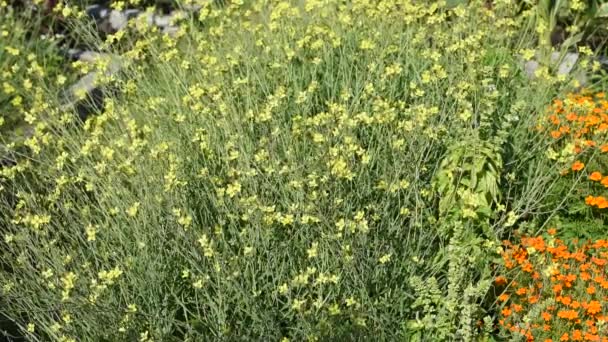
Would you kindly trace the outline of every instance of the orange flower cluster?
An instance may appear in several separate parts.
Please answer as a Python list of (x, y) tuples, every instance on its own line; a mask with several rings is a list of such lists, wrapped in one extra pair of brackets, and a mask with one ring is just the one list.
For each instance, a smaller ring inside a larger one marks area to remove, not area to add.
[[(608, 304), (608, 281), (606, 264), (608, 264), (608, 239), (582, 243), (573, 240), (573, 246), (569, 246), (563, 241), (551, 235), (535, 237), (522, 237), (519, 245), (504, 241), (505, 251), (501, 254), (504, 264), (503, 273), (495, 278), (495, 285), (506, 290), (496, 299), (501, 308), (499, 314), (499, 328), (502, 334), (519, 339), (530, 341), (608, 341)], [(555, 234), (555, 229), (551, 229), (549, 234)]]
[[(570, 94), (563, 100), (559, 99), (554, 101), (549, 110), (547, 126), (541, 125), (541, 130), (547, 129), (552, 137), (559, 142), (573, 143), (574, 153), (579, 155), (594, 149), (601, 153), (608, 153), (607, 135), (608, 131), (608, 103), (605, 99), (606, 95), (602, 92), (591, 95), (586, 92), (578, 94)], [(599, 189), (608, 188), (608, 175), (604, 175), (599, 171), (592, 171), (588, 176), (588, 180), (592, 182), (592, 187), (600, 185)], [(608, 199), (603, 196), (594, 196), (590, 195), (584, 200), (587, 205), (601, 209), (608, 208)], [(580, 160), (576, 160), (571, 166), (572, 172), (580, 172), (586, 169), (586, 164)], [(561, 173), (567, 174), (568, 170)]]
[(589, 147), (594, 147), (598, 144), (591, 139), (587, 139), (597, 133), (608, 131), (608, 101), (604, 100), (606, 94), (602, 93), (598, 93), (593, 96), (584, 93), (579, 94), (571, 94), (563, 101), (559, 99), (555, 100), (549, 109), (550, 111), (548, 118), (551, 129), (550, 134), (555, 140), (564, 137), (569, 137), (577, 140), (581, 140), (583, 144)]

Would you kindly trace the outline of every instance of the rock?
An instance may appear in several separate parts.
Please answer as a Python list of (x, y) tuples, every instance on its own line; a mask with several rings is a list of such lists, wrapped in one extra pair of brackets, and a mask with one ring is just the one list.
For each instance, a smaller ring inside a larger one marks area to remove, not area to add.
[(93, 63), (103, 57), (108, 55), (90, 51), (83, 51), (78, 55), (78, 60), (82, 61), (86, 63)]
[(16, 163), (16, 159), (7, 146), (0, 144), (0, 168), (14, 166)]
[[(579, 53), (575, 53), (567, 52), (558, 67), (557, 75), (566, 75), (570, 73), (574, 67), (579, 57)], [(559, 60), (560, 54), (557, 52), (553, 52), (551, 56), (551, 62), (556, 64)]]
[(97, 21), (100, 21), (107, 18), (110, 13), (108, 9), (103, 7), (99, 5), (91, 5), (86, 8), (85, 11), (87, 15), (91, 17)]
[(192, 12), (198, 12), (201, 8), (202, 10), (202, 5), (197, 4), (193, 4), (189, 5), (188, 4), (184, 4), (183, 6), (182, 4), (182, 8), (187, 11)]
[(128, 18), (126, 14), (120, 11), (114, 10), (112, 10), (109, 15), (108, 22), (112, 30), (117, 31), (118, 31), (126, 27), (128, 20)]
[(74, 61), (79, 60), (80, 56), (83, 52), (83, 51), (79, 49), (75, 49), (71, 48), (73, 49), (68, 49), (68, 50), (64, 52), (64, 57), (70, 61)]
[[(555, 65), (555, 64), (559, 62), (559, 65), (557, 65), (557, 76), (563, 76), (568, 75), (571, 73), (579, 58), (579, 54), (577, 53), (567, 52), (563, 57), (560, 63), (560, 58), (561, 54), (557, 52), (553, 52), (550, 57), (551, 64)], [(528, 77), (533, 78), (535, 77), (535, 71), (539, 68), (540, 64), (536, 59), (538, 59), (538, 53), (535, 58), (537, 58), (526, 61), (524, 65), (524, 69)]]
[(124, 16), (125, 14), (128, 20), (129, 20), (133, 19), (137, 17), (141, 14), (141, 11), (136, 9), (129, 9), (124, 11)]
[(537, 61), (533, 60), (530, 60), (525, 63), (524, 68), (526, 73), (529, 78), (533, 78), (535, 77), (535, 73), (538, 68), (540, 65)]
[(608, 70), (608, 56), (600, 55), (597, 59), (601, 66), (604, 70)]
[(173, 16), (169, 15), (165, 15), (161, 16), (155, 16), (154, 19), (154, 24), (162, 28), (170, 26), (172, 22), (173, 18)]
[(111, 55), (89, 51), (86, 51), (80, 54), (80, 60), (84, 61), (88, 63), (93, 63), (102, 58), (109, 58), (110, 60), (107, 69), (103, 72), (99, 71), (95, 71), (88, 73), (67, 89), (65, 93), (65, 104), (60, 108), (65, 111), (74, 110), (77, 112), (80, 119), (84, 121), (93, 113), (98, 111), (103, 107), (104, 99), (104, 90), (98, 83), (100, 76), (111, 76), (117, 73), (122, 68), (122, 62), (119, 57)]
[(175, 26), (167, 26), (162, 29), (162, 32), (172, 37), (176, 35), (176, 34), (179, 30), (179, 28)]

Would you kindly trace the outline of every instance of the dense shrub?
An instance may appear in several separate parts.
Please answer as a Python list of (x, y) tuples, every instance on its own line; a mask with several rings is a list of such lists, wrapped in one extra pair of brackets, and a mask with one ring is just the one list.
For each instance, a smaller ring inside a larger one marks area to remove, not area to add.
[[(103, 111), (83, 124), (56, 106), (56, 97), (37, 98), (27, 110), (36, 134), (25, 142), (32, 155), (15, 166), (0, 170), (2, 184), (0, 261), (1, 311), (13, 320), (34, 340), (271, 340), (417, 340), (472, 340), (476, 335), (493, 333), (492, 264), (501, 237), (522, 218), (542, 217), (560, 204), (550, 195), (559, 184), (556, 162), (544, 156), (550, 141), (548, 134), (535, 129), (551, 99), (569, 84), (567, 77), (555, 77), (546, 65), (538, 69), (533, 80), (524, 76), (518, 54), (533, 55), (534, 34), (514, 16), (517, 8), (505, 0), (489, 8), (484, 0), (454, 7), (442, 2), (411, 1), (233, 2), (223, 7), (205, 7), (195, 17), (183, 18), (176, 36), (163, 35), (140, 21), (98, 45), (105, 50), (130, 47), (123, 55), (123, 74), (97, 80), (115, 87), (117, 95), (107, 100)], [(106, 69), (109, 62), (101, 59), (95, 68)]]

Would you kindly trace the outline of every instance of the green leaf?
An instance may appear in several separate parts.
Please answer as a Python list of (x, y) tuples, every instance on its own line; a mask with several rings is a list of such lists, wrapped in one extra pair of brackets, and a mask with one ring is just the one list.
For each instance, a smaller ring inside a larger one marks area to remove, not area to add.
[(600, 5), (596, 13), (596, 17), (598, 17), (603, 18), (608, 17), (608, 3), (604, 3)]

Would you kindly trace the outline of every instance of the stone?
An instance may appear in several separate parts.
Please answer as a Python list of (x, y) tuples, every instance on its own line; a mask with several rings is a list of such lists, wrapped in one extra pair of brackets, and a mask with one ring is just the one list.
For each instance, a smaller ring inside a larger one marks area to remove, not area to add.
[(100, 71), (94, 71), (87, 74), (81, 78), (67, 89), (65, 93), (65, 104), (60, 108), (65, 111), (75, 110), (79, 116), (80, 120), (85, 121), (93, 113), (98, 111), (103, 107), (104, 101), (104, 90), (98, 83), (98, 78), (102, 75), (107, 76), (111, 76), (118, 72), (122, 66), (122, 62), (119, 57), (112, 55), (88, 51), (84, 51), (79, 59), (89, 63), (93, 63), (101, 58), (109, 58), (110, 60), (108, 67), (103, 73)]
[[(575, 53), (567, 52), (564, 56), (561, 62), (558, 67), (557, 75), (567, 75), (571, 72), (579, 58), (579, 54)], [(560, 55), (558, 52), (553, 52), (551, 56), (551, 62), (556, 63), (559, 61)]]
[(88, 16), (98, 21), (105, 19), (106, 19), (109, 13), (109, 10), (99, 5), (91, 5), (86, 8), (85, 11)]
[(120, 11), (116, 10), (112, 10), (110, 13), (108, 20), (110, 26), (112, 30), (117, 31), (118, 31), (126, 27), (128, 20), (128, 18), (126, 14)]
[[(563, 76), (568, 75), (571, 73), (579, 58), (579, 54), (577, 53), (567, 52), (560, 61), (561, 54), (558, 52), (553, 52), (550, 57), (550, 62), (554, 65), (559, 62), (559, 65), (557, 65), (557, 76)], [(536, 59), (532, 59), (525, 62), (524, 69), (528, 77), (533, 78), (535, 77), (535, 71), (539, 68), (540, 64)], [(537, 54), (535, 58), (538, 58), (538, 54)]]
[(162, 33), (166, 34), (172, 37), (174, 37), (177, 33), (179, 31), (179, 27), (175, 26), (167, 26), (162, 29)]
[(7, 146), (0, 144), (0, 169), (3, 167), (7, 167), (14, 166), (16, 163), (16, 159)]
[(129, 20), (133, 19), (137, 17), (141, 14), (141, 11), (136, 9), (129, 9), (124, 11), (124, 16), (125, 14), (128, 20)]
[(533, 60), (526, 61), (524, 68), (526, 73), (529, 78), (533, 78), (535, 77), (535, 73), (538, 68), (540, 65), (537, 61)]
[(65, 58), (71, 61), (75, 61), (80, 59), (80, 55), (84, 52), (82, 50), (78, 49), (71, 48), (71, 49), (66, 50), (64, 54)]
[(93, 63), (101, 58), (105, 56), (105, 54), (103, 54), (91, 51), (82, 51), (79, 56), (78, 60), (82, 61), (86, 63)]
[(154, 19), (154, 24), (162, 28), (169, 26), (170, 26), (173, 18), (171, 15), (164, 15), (162, 16), (155, 16)]

